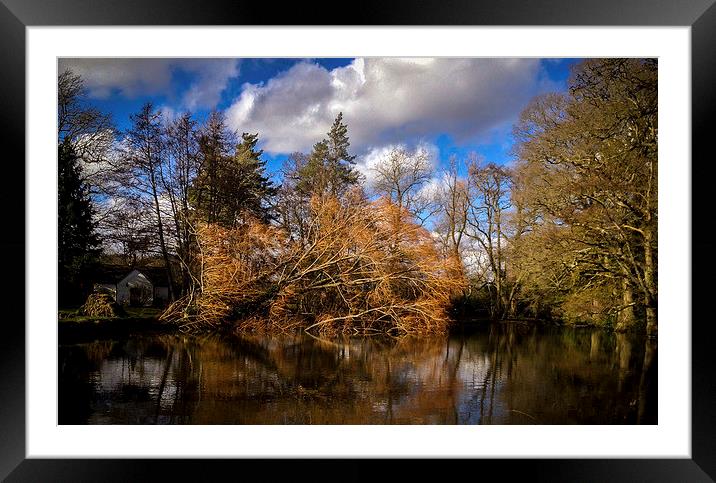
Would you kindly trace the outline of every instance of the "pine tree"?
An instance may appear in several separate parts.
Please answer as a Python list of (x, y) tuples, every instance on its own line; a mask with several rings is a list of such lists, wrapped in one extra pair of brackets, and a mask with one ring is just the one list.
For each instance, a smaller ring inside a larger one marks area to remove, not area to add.
[(270, 200), (276, 193), (276, 189), (271, 181), (265, 173), (266, 162), (260, 158), (264, 150), (256, 150), (258, 139), (258, 134), (243, 133), (242, 140), (236, 147), (234, 156), (228, 160), (222, 188), (223, 193), (225, 214), (224, 218), (226, 223), (232, 224), (240, 220), (243, 214), (249, 214), (263, 221), (269, 221), (272, 217), (269, 206)]
[(341, 197), (349, 187), (359, 183), (359, 174), (354, 170), (355, 156), (348, 153), (350, 145), (347, 127), (343, 122), (343, 114), (339, 113), (325, 139), (315, 144), (307, 164), (299, 172), (300, 181), (297, 188), (303, 192), (312, 195), (323, 195), (327, 194), (336, 197)]
[(327, 141), (324, 140), (314, 144), (313, 149), (304, 165), (299, 168), (297, 174), (298, 179), (296, 189), (301, 193), (309, 197), (314, 194), (321, 195), (327, 191), (328, 179), (325, 161), (328, 156), (328, 150)]
[(92, 218), (93, 212), (88, 189), (81, 180), (81, 170), (78, 158), (69, 142), (62, 142), (58, 147), (58, 251), (59, 301), (61, 305), (73, 305), (81, 302), (90, 289), (90, 274), (99, 254), (99, 241)]
[(342, 194), (348, 186), (358, 183), (358, 173), (354, 171), (355, 161), (355, 155), (349, 155), (349, 148), (350, 146), (348, 134), (347, 125), (342, 122), (343, 116), (342, 111), (336, 118), (328, 134), (328, 138), (326, 141), (327, 152), (326, 161), (326, 166), (328, 170), (328, 188), (333, 196), (338, 196)]
[[(201, 162), (192, 190), (192, 203), (203, 220), (209, 223), (216, 223), (226, 227), (233, 227), (242, 222), (245, 215), (249, 215), (263, 221), (268, 221), (272, 219), (270, 203), (277, 190), (265, 172), (266, 161), (261, 160), (262, 150), (257, 150), (258, 134), (244, 133), (238, 143), (234, 144), (235, 134), (228, 129), (221, 113), (212, 113), (199, 138), (199, 146)], [(230, 147), (233, 143), (235, 151), (230, 155)]]
[(231, 156), (231, 149), (235, 141), (235, 134), (229, 130), (224, 114), (219, 111), (212, 111), (207, 120), (200, 130), (198, 138), (199, 150), (199, 169), (191, 191), (191, 201), (200, 218), (209, 223), (225, 222), (221, 213), (222, 209), (222, 203), (226, 198), (223, 187), (226, 183), (223, 177), (227, 173), (226, 166)]

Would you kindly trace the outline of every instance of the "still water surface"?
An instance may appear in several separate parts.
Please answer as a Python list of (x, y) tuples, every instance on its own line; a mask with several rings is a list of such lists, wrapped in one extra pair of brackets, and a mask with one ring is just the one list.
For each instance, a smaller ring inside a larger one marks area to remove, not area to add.
[(657, 367), (656, 342), (625, 334), (615, 334), (599, 330), (528, 326), (521, 324), (495, 324), (440, 337), (399, 339), (372, 337), (320, 340), (304, 334), (273, 336), (196, 336), (160, 334), (133, 335), (118, 340), (64, 341), (59, 348), (59, 424), (657, 424)]

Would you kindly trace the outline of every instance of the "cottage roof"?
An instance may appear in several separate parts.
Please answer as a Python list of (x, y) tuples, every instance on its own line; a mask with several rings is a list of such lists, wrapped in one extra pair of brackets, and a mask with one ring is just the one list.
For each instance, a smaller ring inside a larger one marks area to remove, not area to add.
[(136, 269), (146, 276), (153, 285), (158, 286), (168, 286), (169, 284), (167, 275), (165, 267), (136, 267)]

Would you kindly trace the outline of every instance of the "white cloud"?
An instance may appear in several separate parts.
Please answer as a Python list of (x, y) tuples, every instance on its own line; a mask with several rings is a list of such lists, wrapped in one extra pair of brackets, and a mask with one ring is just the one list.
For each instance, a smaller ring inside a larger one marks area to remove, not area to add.
[[(169, 95), (181, 95), (181, 107), (185, 109), (212, 108), (220, 101), (220, 97), (230, 79), (239, 75), (239, 59), (195, 58), (186, 59), (152, 58), (61, 58), (59, 62), (59, 72), (69, 69), (82, 77), (91, 97), (98, 98), (106, 98), (117, 91), (123, 96), (131, 98), (142, 95), (164, 94)], [(194, 79), (184, 94), (172, 93), (172, 77), (177, 70), (190, 74)]]
[(229, 80), (239, 75), (239, 63), (237, 59), (196, 59), (185, 65), (185, 68), (197, 75), (197, 80), (191, 84), (188, 90), (184, 95), (182, 103), (184, 107), (190, 110), (205, 107), (214, 107), (220, 102), (221, 95)]
[(358, 58), (347, 66), (329, 70), (310, 62), (299, 63), (263, 84), (244, 84), (241, 95), (228, 109), (228, 121), (237, 130), (261, 133), (266, 151), (277, 153), (309, 150), (312, 145), (324, 137), (336, 115), (343, 111), (355, 153), (372, 147), (443, 133), (451, 134), (458, 142), (487, 136), (494, 130), (513, 120), (528, 100), (542, 88), (540, 61), (536, 59), (372, 58)]
[(419, 195), (429, 199), (436, 199), (448, 186), (449, 181), (445, 172), (438, 171), (421, 188)]
[(332, 84), (332, 73), (317, 65), (309, 63), (298, 63), (287, 71), (271, 79), (265, 85), (245, 84), (240, 97), (228, 108), (227, 119), (231, 126), (241, 132), (259, 132), (268, 151), (286, 153), (298, 150), (306, 150), (324, 137), (334, 117), (331, 107), (331, 99), (336, 91)]

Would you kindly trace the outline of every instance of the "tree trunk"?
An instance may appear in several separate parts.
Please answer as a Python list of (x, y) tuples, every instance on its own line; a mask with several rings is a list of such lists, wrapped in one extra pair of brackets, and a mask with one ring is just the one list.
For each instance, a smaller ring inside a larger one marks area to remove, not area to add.
[(500, 319), (504, 316), (502, 305), (502, 288), (501, 279), (498, 272), (496, 273), (495, 280), (495, 292), (494, 299), (495, 313), (495, 317)]
[(656, 337), (658, 332), (657, 321), (657, 312), (655, 307), (651, 306), (646, 306), (646, 332), (649, 337)]
[(623, 307), (617, 315), (617, 324), (615, 330), (619, 332), (624, 332), (633, 328), (635, 322), (634, 305), (634, 297), (632, 288), (627, 280), (623, 278), (622, 283), (622, 303)]
[(169, 287), (168, 287), (170, 302), (175, 300), (173, 277), (171, 271), (171, 267), (167, 249), (164, 236), (163, 225), (158, 197), (156, 180), (153, 170), (150, 174), (150, 178), (155, 210), (157, 217), (160, 247), (165, 264)]
[(655, 268), (653, 248), (653, 233), (650, 226), (645, 232), (645, 266), (644, 275), (647, 291), (644, 302), (646, 310), (646, 327), (647, 335), (654, 338), (657, 334), (656, 285)]

